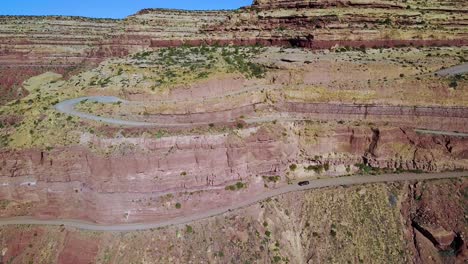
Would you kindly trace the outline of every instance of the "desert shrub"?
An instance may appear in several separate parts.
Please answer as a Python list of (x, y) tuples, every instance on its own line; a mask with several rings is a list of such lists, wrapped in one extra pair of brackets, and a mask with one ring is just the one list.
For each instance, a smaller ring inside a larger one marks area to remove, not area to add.
[(273, 182), (275, 183), (280, 181), (280, 176), (263, 176), (263, 179), (268, 182)]
[(245, 183), (241, 182), (237, 182), (236, 184), (227, 186), (226, 185), (225, 190), (236, 191), (236, 190), (240, 190), (247, 187), (247, 185)]
[(233, 48), (223, 48), (221, 52), (223, 59), (229, 67), (231, 71), (237, 71), (244, 74), (247, 78), (259, 78), (263, 77), (266, 71), (265, 67), (257, 63), (252, 62), (251, 60), (255, 55), (261, 53), (262, 49), (258, 47), (252, 47), (242, 48), (237, 47)]
[(449, 80), (449, 87), (454, 88), (454, 89), (458, 87), (458, 81), (460, 81), (464, 79), (464, 76), (459, 74), (458, 74), (454, 76), (452, 76)]
[(359, 168), (359, 172), (363, 174), (367, 174), (376, 175), (381, 173), (385, 171), (379, 168), (375, 168), (367, 164), (359, 163), (354, 165)]
[[(315, 173), (320, 174), (324, 171), (324, 165), (309, 165), (309, 166), (305, 168), (308, 172), (309, 171), (313, 170)], [(327, 169), (328, 171), (328, 166)]]
[(291, 171), (295, 171), (297, 169), (297, 165), (295, 164), (291, 164), (289, 167)]
[(152, 52), (150, 51), (144, 51), (146, 52), (141, 52), (135, 54), (135, 56), (134, 54), (132, 58), (135, 59), (139, 60), (147, 58), (148, 56), (152, 54)]

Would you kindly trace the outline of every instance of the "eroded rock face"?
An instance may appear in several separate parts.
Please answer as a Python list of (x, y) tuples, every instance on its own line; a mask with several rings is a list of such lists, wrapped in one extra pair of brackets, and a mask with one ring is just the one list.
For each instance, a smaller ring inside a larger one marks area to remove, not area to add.
[(406, 200), (403, 204), (402, 212), (406, 221), (407, 231), (406, 236), (413, 242), (411, 247), (413, 251), (415, 263), (464, 263), (468, 257), (466, 238), (467, 240), (467, 228), (465, 222), (466, 203), (467, 185), (466, 181), (460, 179), (447, 182), (436, 181), (436, 182), (419, 183), (409, 186)]
[(68, 231), (63, 242), (63, 249), (58, 256), (57, 263), (69, 264), (82, 263), (93, 263), (98, 252), (99, 248), (100, 240), (90, 240), (89, 237), (81, 235), (78, 233)]
[[(91, 232), (64, 227), (40, 226), (10, 226), (0, 229), (0, 247), (4, 252), (0, 257), (3, 262), (20, 263), (27, 263), (31, 260), (53, 263), (73, 260), (73, 263), (85, 264), (98, 262), (123, 263), (135, 262), (186, 263), (192, 262), (235, 263), (262, 261), (269, 263), (279, 262), (300, 263), (316, 262), (321, 263), (329, 261), (336, 263), (342, 263), (350, 259), (367, 263), (406, 263), (405, 247), (397, 208), (388, 203), (389, 188), (384, 185), (368, 185), (343, 188), (331, 188), (282, 195), (268, 201), (231, 212), (185, 225), (175, 226), (145, 231), (118, 233), (106, 232)], [(382, 244), (386, 245), (386, 250), (381, 249)], [(336, 247), (341, 249), (337, 254)]]
[[(462, 46), (468, 44), (465, 24), (467, 19), (465, 3), (456, 1), (431, 1), (423, 6), (418, 2), (410, 1), (396, 4), (392, 1), (255, 1), (252, 7), (232, 11), (187, 11), (152, 9), (143, 10), (123, 20), (93, 19), (74, 17), (22, 17), (8, 16), (0, 17), (0, 86), (3, 90), (2, 95), (9, 95), (8, 99), (24, 96), (24, 91), (18, 90), (22, 82), (32, 76), (51, 71), (64, 74), (86, 65), (94, 65), (106, 58), (126, 55), (133, 52), (150, 48), (190, 45), (219, 44), (282, 46), (295, 46), (320, 49), (338, 46), (361, 47), (430, 46)], [(47, 34), (42, 30), (47, 27)]]
[[(49, 217), (73, 217), (114, 222), (116, 213), (120, 218), (132, 210), (131, 204), (142, 200), (147, 200), (133, 217), (139, 220), (161, 218), (168, 213), (178, 215), (185, 210), (175, 210), (175, 201), (171, 201), (172, 207), (166, 208), (163, 196), (169, 194), (173, 196), (187, 196), (187, 203), (183, 204), (189, 210), (189, 203), (199, 203), (214, 199), (228, 185), (240, 181), (251, 182), (253, 194), (262, 188), (261, 175), (273, 175), (279, 173), (286, 165), (288, 155), (294, 156), (295, 149), (260, 132), (239, 141), (235, 136), (193, 137), (170, 138), (159, 140), (151, 140), (143, 143), (149, 153), (132, 151), (132, 146), (121, 145), (122, 155), (107, 157), (91, 153), (81, 148), (62, 150), (49, 154), (37, 151), (29, 151), (21, 153), (2, 153), (2, 179), (7, 180), (3, 185), (2, 199), (23, 201), (17, 206), (30, 202), (36, 204), (28, 211), (34, 215)], [(193, 207), (214, 208), (230, 201), (214, 200), (209, 204), (191, 206)], [(243, 198), (232, 196), (234, 200)], [(63, 210), (59, 208), (71, 208)]]
[[(380, 0), (375, 1), (369, 0), (353, 0), (349, 1), (337, 0), (254, 0), (253, 7), (262, 8), (304, 8), (311, 7), (315, 8), (320, 7), (329, 7), (334, 6), (343, 7), (352, 6), (379, 8), (387, 8), (402, 9), (408, 6), (403, 4), (414, 4), (415, 1), (402, 1)], [(459, 3), (459, 1), (455, 0), (453, 1), (427, 1), (428, 6), (441, 8), (442, 9), (453, 8), (455, 4)]]
[[(83, 147), (75, 147), (44, 152), (36, 150), (14, 152), (10, 151), (1, 153), (1, 190), (0, 199), (9, 202), (1, 212), (1, 216), (30, 215), (46, 218), (75, 218), (110, 223), (135, 222), (149, 220), (153, 221), (219, 207), (257, 195), (268, 188), (263, 176), (280, 176), (279, 184), (285, 184), (287, 178), (298, 179), (305, 176), (310, 177), (311, 172), (305, 172), (303, 167), (319, 164), (327, 168), (322, 174), (332, 176), (347, 174), (356, 170), (357, 163), (366, 163), (376, 167), (403, 170), (417, 170), (434, 171), (467, 168), (466, 160), (459, 154), (467, 149), (468, 141), (463, 139), (450, 139), (451, 150), (447, 150), (447, 144), (440, 144), (446, 137), (421, 135), (398, 128), (379, 128), (379, 138), (375, 137), (376, 128), (345, 127), (319, 134), (312, 131), (297, 133), (293, 130), (306, 131), (300, 126), (290, 130), (248, 129), (238, 135), (169, 137), (160, 139), (106, 139), (94, 138), (88, 141), (96, 151), (110, 149), (112, 154), (108, 156), (91, 151)], [(233, 195), (226, 187), (237, 182), (247, 183), (248, 188), (240, 191), (241, 195)], [(299, 170), (290, 171), (290, 164), (298, 164)], [(175, 207), (176, 202), (183, 205), (181, 210)]]

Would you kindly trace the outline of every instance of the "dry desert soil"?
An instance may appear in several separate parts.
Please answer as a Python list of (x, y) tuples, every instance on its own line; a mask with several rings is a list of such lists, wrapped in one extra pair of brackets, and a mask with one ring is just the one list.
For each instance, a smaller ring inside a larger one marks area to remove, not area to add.
[(33, 17), (0, 16), (0, 263), (374, 263), (466, 263), (468, 256), (468, 4), (465, 0), (326, 0), (256, 0), (248, 7), (227, 11), (197, 11), (146, 9), (120, 20), (56, 16)]

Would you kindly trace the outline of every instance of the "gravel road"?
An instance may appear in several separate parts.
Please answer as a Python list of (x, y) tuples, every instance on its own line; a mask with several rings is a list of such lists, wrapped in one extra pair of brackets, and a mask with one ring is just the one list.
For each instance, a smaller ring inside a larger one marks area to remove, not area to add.
[(17, 217), (0, 219), (0, 226), (11, 225), (62, 225), (86, 230), (101, 231), (110, 231), (119, 232), (143, 230), (185, 224), (196, 221), (219, 215), (254, 204), (272, 197), (292, 192), (328, 187), (375, 183), (405, 181), (418, 181), (436, 179), (442, 179), (468, 177), (468, 172), (445, 172), (443, 173), (431, 173), (417, 174), (411, 173), (372, 175), (361, 175), (333, 178), (327, 179), (311, 180), (309, 185), (299, 186), (296, 182), (292, 184), (265, 192), (260, 195), (232, 205), (218, 208), (202, 212), (175, 218), (164, 221), (151, 223), (113, 224), (108, 225), (69, 219), (43, 220), (30, 217)]
[(436, 74), (440, 76), (450, 76), (467, 73), (468, 71), (468, 63), (466, 63), (459, 65), (455, 66), (445, 69), (437, 71)]

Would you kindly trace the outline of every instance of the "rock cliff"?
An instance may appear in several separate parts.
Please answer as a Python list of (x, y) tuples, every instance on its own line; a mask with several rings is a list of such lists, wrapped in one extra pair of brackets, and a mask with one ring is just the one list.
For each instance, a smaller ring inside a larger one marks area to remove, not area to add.
[(81, 68), (85, 64), (94, 64), (105, 58), (122, 55), (152, 47), (211, 44), (298, 46), (312, 48), (329, 48), (337, 45), (355, 47), (432, 46), (458, 46), (467, 45), (467, 4), (463, 1), (432, 1), (421, 3), (414, 1), (400, 2), (386, 1), (256, 1), (252, 6), (233, 11), (191, 11), (148, 9), (122, 20), (94, 19), (75, 17), (22, 17), (6, 16), (0, 17), (0, 84), (2, 90), (2, 98), (15, 98), (27, 92), (20, 89), (21, 83), (29, 77), (51, 70), (60, 73), (66, 73)]
[[(468, 8), (464, 0), (416, 1), (257, 0), (250, 6), (232, 11), (195, 11), (147, 9), (121, 20), (68, 17), (0, 17), (0, 213), (0, 217), (28, 216), (38, 219), (65, 219), (84, 220), (103, 224), (171, 221), (179, 217), (191, 217), (235, 204), (243, 204), (254, 198), (298, 182), (357, 174), (412, 173), (468, 170), (468, 79), (466, 75), (438, 76), (433, 73), (467, 62)], [(64, 263), (195, 262), (224, 263), (233, 262), (300, 263), (319, 262), (425, 263), (428, 258), (440, 264), (466, 260), (466, 213), (467, 178), (442, 181), (386, 183), (332, 188), (283, 194), (232, 212), (179, 226), (123, 234), (88, 232), (65, 227), (9, 226), (0, 228), (0, 263)], [(71, 101), (77, 103), (64, 110), (58, 106)], [(279, 47), (236, 47), (256, 44)], [(142, 122), (152, 122), (151, 126), (139, 126)]]
[[(0, 157), (1, 200), (9, 200), (10, 204), (0, 211), (1, 216), (30, 215), (45, 218), (76, 218), (107, 223), (117, 223), (150, 221), (211, 209), (245, 199), (262, 192), (269, 185), (265, 177), (279, 176), (277, 184), (285, 184), (288, 179), (298, 179), (302, 177), (342, 175), (356, 171), (365, 165), (380, 169), (438, 171), (460, 169), (467, 169), (467, 140), (437, 136), (421, 135), (398, 128), (387, 128), (375, 129), (344, 126), (340, 129), (319, 133), (315, 125), (303, 125), (288, 131), (274, 131), (264, 128), (241, 137), (234, 135), (173, 137), (159, 139), (106, 139), (94, 138), (90, 142), (96, 150), (113, 149), (113, 154), (106, 156), (82, 147), (65, 148), (48, 151), (30, 150), (1, 152)], [(240, 182), (249, 186), (238, 195), (225, 187)], [(182, 203), (182, 209), (176, 209), (175, 203)], [(296, 164), (297, 169), (290, 170), (291, 164)], [(323, 169), (314, 172), (315, 168)]]

